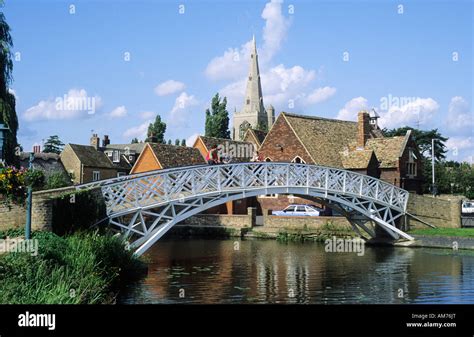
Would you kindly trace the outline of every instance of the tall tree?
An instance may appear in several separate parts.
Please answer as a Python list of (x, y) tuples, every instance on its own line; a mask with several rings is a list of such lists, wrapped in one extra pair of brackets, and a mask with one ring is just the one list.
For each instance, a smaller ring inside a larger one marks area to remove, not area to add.
[(135, 137), (135, 139), (134, 137), (131, 141), (131, 144), (134, 144), (140, 142), (137, 140), (139, 139)]
[(175, 144), (176, 146), (180, 146), (180, 140), (179, 139), (175, 139)]
[(229, 115), (226, 109), (227, 102), (227, 98), (225, 97), (221, 100), (218, 92), (211, 100), (211, 110), (206, 109), (205, 115), (206, 113), (205, 130), (205, 136), (211, 137), (230, 139), (229, 122)]
[(173, 140), (169, 139), (167, 144), (170, 145), (172, 145), (172, 141)]
[(183, 139), (181, 141), (181, 146), (186, 146), (186, 141), (187, 140)]
[(157, 143), (162, 143), (164, 140), (164, 136), (166, 129), (166, 123), (161, 120), (161, 116), (157, 115), (154, 122), (149, 124), (147, 135), (149, 141), (151, 137), (156, 137), (157, 141)]
[(61, 142), (61, 141), (57, 135), (53, 135), (48, 138), (45, 143), (44, 146), (43, 152), (46, 153), (53, 153), (60, 154), (62, 151), (65, 144)]
[[(16, 155), (16, 149), (18, 145), (17, 138), (18, 124), (18, 120), (15, 108), (15, 96), (10, 92), (9, 87), (12, 81), (12, 74), (13, 64), (11, 56), (11, 49), (13, 46), (13, 42), (10, 33), (10, 28), (6, 21), (4, 14), (0, 11), (0, 123), (3, 123), (9, 130), (5, 132), (5, 135), (3, 156), (6, 163), (15, 165), (19, 163), (19, 159)], [(0, 1), (0, 7), (3, 7), (3, 1)]]
[(426, 158), (431, 158), (432, 139), (435, 139), (435, 157), (437, 161), (444, 160), (446, 157), (447, 149), (445, 143), (448, 139), (447, 137), (443, 137), (438, 131), (438, 129), (426, 130), (420, 130), (415, 128), (409, 127), (403, 127), (389, 130), (385, 129), (383, 131), (384, 135), (388, 137), (397, 136), (404, 136), (408, 130), (412, 130), (412, 135), (419, 148), (421, 154)]

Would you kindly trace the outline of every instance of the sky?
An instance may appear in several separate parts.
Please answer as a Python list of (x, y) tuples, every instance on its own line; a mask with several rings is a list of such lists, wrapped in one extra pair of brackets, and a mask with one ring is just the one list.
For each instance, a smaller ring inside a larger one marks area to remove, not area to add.
[(27, 152), (52, 135), (58, 135), (64, 143), (88, 144), (91, 134), (109, 135), (112, 143), (129, 143), (134, 136), (143, 141), (149, 123), (159, 114), (167, 124), (165, 139), (187, 139), (189, 145), (196, 135), (204, 132), (205, 111), (216, 92), (227, 98), (229, 115), (240, 109), (244, 101), (245, 81), (249, 67), (252, 36), (256, 37), (262, 83), (264, 105), (273, 104), (277, 115), (280, 111), (355, 121), (358, 110), (374, 108), (380, 116), (379, 126), (390, 128), (409, 126), (425, 129), (437, 128), (448, 138), (448, 159), (474, 163), (473, 68), (473, 0), (435, 1), (249, 1), (169, 1), (147, 0), (130, 1), (60, 0), (6, 0), (3, 9), (13, 37), (14, 79), (10, 89), (16, 96), (20, 127), (18, 140)]

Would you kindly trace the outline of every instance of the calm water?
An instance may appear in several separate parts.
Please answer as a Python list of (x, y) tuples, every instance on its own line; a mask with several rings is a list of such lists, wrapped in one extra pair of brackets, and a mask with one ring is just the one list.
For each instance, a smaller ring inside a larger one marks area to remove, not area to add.
[[(202, 303), (206, 304), (221, 303), (308, 303), (321, 304), (366, 303), (474, 303), (474, 252), (433, 249), (394, 248), (366, 247), (364, 256), (359, 256), (355, 253), (326, 253), (323, 244), (279, 243), (272, 240), (247, 240), (243, 241), (227, 240), (176, 240), (160, 241), (145, 255), (150, 259), (148, 276), (139, 282), (131, 285), (123, 292), (120, 299), (120, 303)], [(404, 298), (398, 297), (402, 290)]]

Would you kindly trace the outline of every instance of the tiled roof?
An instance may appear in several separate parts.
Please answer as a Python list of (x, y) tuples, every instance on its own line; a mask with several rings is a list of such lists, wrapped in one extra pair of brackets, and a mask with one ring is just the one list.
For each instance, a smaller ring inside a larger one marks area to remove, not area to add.
[(356, 150), (350, 151), (343, 151), (340, 153), (342, 164), (344, 169), (365, 169), (367, 168), (374, 153), (374, 150)]
[(103, 152), (97, 151), (94, 147), (86, 145), (72, 144), (68, 144), (77, 156), (82, 164), (87, 167), (108, 168), (114, 168), (112, 163)]
[(179, 167), (193, 165), (206, 164), (198, 149), (190, 147), (163, 144), (155, 143), (148, 143), (161, 164), (163, 169), (175, 167)]
[(144, 147), (145, 147), (146, 143), (133, 143), (129, 144), (109, 144), (104, 148), (107, 150), (111, 149), (115, 149), (124, 151), (128, 148), (131, 152), (134, 152), (140, 154)]
[(247, 133), (248, 132), (251, 132), (255, 137), (261, 146), (267, 134), (267, 132), (261, 130), (253, 129), (248, 129)]
[(287, 121), (310, 155), (316, 164), (320, 165), (338, 167), (343, 167), (340, 152), (344, 150), (348, 147), (349, 143), (356, 139), (357, 135), (357, 123), (355, 122), (309, 116), (299, 115), (282, 112)]
[[(207, 150), (211, 149), (214, 145), (218, 147), (221, 146), (225, 152), (227, 148), (230, 150), (230, 146), (234, 146), (237, 151), (243, 147), (241, 146), (245, 146), (249, 149), (252, 149), (252, 152), (254, 148), (254, 144), (250, 142), (238, 141), (227, 139), (210, 137), (202, 136), (198, 136), (202, 141), (207, 149)], [(247, 156), (237, 155), (233, 156), (233, 162), (249, 162), (253, 155), (254, 154), (250, 152)]]
[(374, 150), (378, 160), (381, 162), (380, 167), (385, 168), (397, 167), (398, 160), (405, 146), (408, 135), (404, 136), (399, 136), (383, 138), (379, 138), (369, 139), (366, 144), (366, 147)]

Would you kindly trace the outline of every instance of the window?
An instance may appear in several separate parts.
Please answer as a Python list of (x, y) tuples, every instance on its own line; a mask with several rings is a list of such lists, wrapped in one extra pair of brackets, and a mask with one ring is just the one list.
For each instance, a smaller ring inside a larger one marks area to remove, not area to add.
[(118, 172), (117, 175), (117, 177), (121, 177), (126, 175), (126, 173), (124, 172)]
[(305, 207), (303, 206), (297, 206), (296, 208), (296, 212), (305, 212)]
[(287, 207), (284, 211), (287, 212), (294, 212), (295, 210), (295, 206), (291, 206)]
[(120, 161), (119, 158), (119, 151), (115, 150), (113, 152), (113, 162), (116, 163)]
[(305, 163), (305, 162), (301, 157), (297, 156), (290, 162), (295, 163)]
[(239, 134), (241, 141), (244, 137), (245, 133), (251, 126), (249, 122), (245, 121), (239, 126)]
[(407, 176), (414, 177), (417, 175), (417, 164), (415, 161), (417, 158), (415, 154), (414, 153), (413, 149), (409, 149), (409, 152), (408, 161), (406, 164), (406, 166)]
[(271, 162), (272, 161), (271, 158), (267, 157), (266, 157), (264, 161), (267, 162)]
[(108, 157), (112, 157), (112, 152), (110, 151), (108, 152), (106, 152)]
[(250, 104), (250, 100), (248, 98), (246, 101), (247, 106), (248, 105)]
[(100, 180), (100, 171), (93, 171), (93, 175), (92, 179), (93, 181), (97, 181)]

